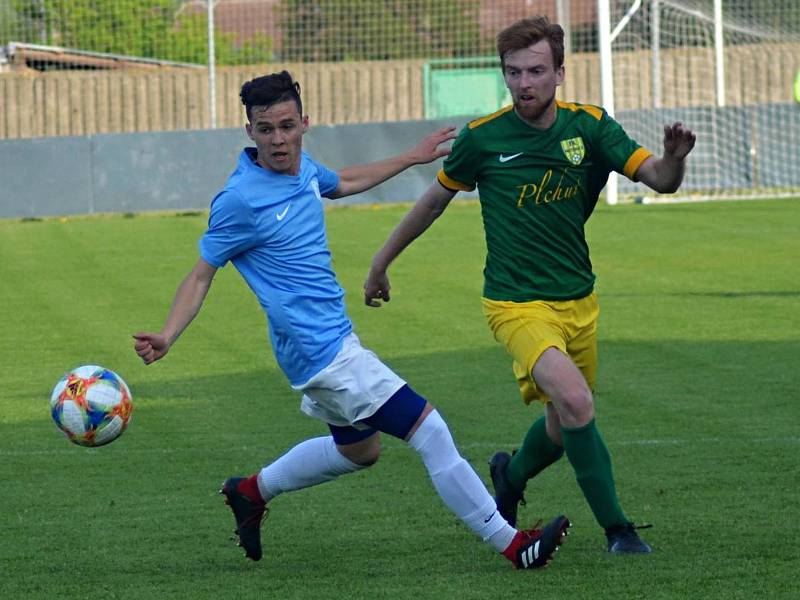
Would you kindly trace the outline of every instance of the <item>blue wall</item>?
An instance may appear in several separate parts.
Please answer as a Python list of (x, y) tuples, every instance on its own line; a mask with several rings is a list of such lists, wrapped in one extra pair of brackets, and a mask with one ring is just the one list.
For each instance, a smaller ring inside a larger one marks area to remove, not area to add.
[[(116, 212), (205, 209), (233, 169), (242, 146), (251, 145), (243, 129), (117, 134), (0, 141), (0, 218), (27, 217)], [(680, 119), (699, 133), (682, 191), (766, 187), (800, 187), (800, 107), (793, 104), (773, 104), (768, 106), (640, 110), (621, 112), (616, 116), (632, 137), (660, 155), (663, 124)], [(428, 133), (447, 124), (463, 126), (468, 118), (442, 120), (312, 127), (304, 138), (304, 148), (318, 160), (334, 169), (385, 158), (411, 146)], [(432, 183), (442, 161), (414, 167), (370, 191), (336, 201), (332, 204), (413, 201)], [(620, 192), (642, 194), (646, 189), (620, 177)]]
[[(69, 215), (109, 212), (134, 212), (154, 210), (205, 209), (233, 170), (242, 147), (252, 144), (242, 128), (214, 130), (95, 135), (84, 137), (59, 137), (24, 140), (0, 141), (0, 218)], [(385, 158), (410, 147), (427, 134), (446, 124), (463, 125), (462, 121), (432, 121), (311, 127), (304, 138), (304, 147), (314, 158), (335, 169)], [(331, 202), (348, 204), (415, 200), (432, 182), (442, 162), (414, 167), (368, 192)]]

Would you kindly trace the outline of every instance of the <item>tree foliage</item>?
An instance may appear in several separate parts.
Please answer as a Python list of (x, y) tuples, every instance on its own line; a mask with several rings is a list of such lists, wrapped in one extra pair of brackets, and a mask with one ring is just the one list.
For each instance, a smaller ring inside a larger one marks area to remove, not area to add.
[(445, 58), (471, 56), (488, 52), (485, 41), (481, 41), (478, 17), (479, 0), (282, 0), (279, 8), (284, 35), (281, 47), (281, 58), (288, 61), (319, 61), (376, 60), (414, 58)]
[[(11, 0), (21, 31), (17, 41), (47, 44), (83, 50), (183, 62), (202, 63), (207, 62), (207, 18), (204, 12), (188, 12), (180, 0)], [(216, 60), (218, 64), (240, 64), (250, 62), (266, 62), (272, 58), (272, 40), (263, 34), (237, 45), (234, 34), (215, 31)]]

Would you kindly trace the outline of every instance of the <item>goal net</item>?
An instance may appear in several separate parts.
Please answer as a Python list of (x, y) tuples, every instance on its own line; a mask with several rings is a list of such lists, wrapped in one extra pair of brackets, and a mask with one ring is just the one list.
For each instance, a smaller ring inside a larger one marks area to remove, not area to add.
[[(800, 4), (794, 0), (722, 0), (715, 5), (714, 0), (609, 0), (609, 22), (613, 89), (611, 101), (615, 115), (633, 138), (660, 155), (664, 124), (680, 120), (697, 133), (697, 144), (691, 155), (684, 184), (676, 196), (661, 197), (642, 185), (618, 177), (618, 199), (651, 202), (676, 200), (800, 196), (800, 106), (793, 96), (793, 84), (800, 65)], [(614, 201), (614, 189), (607, 194), (610, 202)]]

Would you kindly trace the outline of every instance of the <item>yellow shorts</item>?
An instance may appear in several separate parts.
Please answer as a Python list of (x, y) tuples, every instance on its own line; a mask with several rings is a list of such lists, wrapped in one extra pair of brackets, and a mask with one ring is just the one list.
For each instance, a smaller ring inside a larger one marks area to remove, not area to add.
[(596, 331), (599, 307), (595, 292), (582, 299), (565, 301), (535, 301), (522, 303), (505, 301), (496, 301), (482, 298), (483, 311), (496, 340), (503, 344), (513, 359), (512, 367), (518, 383), (523, 401), (529, 405), (535, 398), (544, 403), (550, 402), (547, 396), (537, 387), (532, 375), (533, 367), (547, 347), (556, 347), (570, 357), (582, 373), (590, 388), (594, 389), (597, 366), (597, 352)]

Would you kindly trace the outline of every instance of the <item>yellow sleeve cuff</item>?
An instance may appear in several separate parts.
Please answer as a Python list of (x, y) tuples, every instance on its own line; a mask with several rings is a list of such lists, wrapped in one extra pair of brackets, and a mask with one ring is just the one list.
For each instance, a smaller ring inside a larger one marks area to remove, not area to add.
[(629, 157), (624, 166), (623, 171), (624, 175), (633, 181), (635, 181), (635, 174), (644, 161), (652, 155), (652, 152), (642, 147), (640, 147)]
[(471, 191), (477, 186), (464, 184), (448, 177), (445, 173), (443, 169), (440, 169), (437, 178), (440, 184), (446, 188), (455, 191)]

